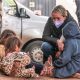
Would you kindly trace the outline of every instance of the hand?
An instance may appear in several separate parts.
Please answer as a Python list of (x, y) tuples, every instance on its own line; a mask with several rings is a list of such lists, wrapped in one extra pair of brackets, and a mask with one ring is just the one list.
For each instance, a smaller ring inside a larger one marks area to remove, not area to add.
[(61, 53), (61, 51), (57, 51), (55, 56), (57, 57), (55, 58), (59, 58), (59, 57)]
[(40, 75), (43, 76), (50, 76), (54, 73), (52, 71), (54, 67), (53, 68), (52, 61), (52, 57), (50, 55), (48, 58), (48, 62), (47, 60), (44, 65), (43, 70), (42, 70)]
[(53, 70), (53, 66), (48, 66), (50, 67), (44, 67), (43, 70), (42, 70), (40, 75), (43, 76), (52, 76), (53, 75), (53, 71), (51, 70)]
[(49, 67), (48, 68), (47, 72), (46, 72), (48, 76), (53, 76), (53, 67), (51, 66)]
[(57, 44), (59, 51), (63, 51), (64, 47), (64, 44), (62, 40), (57, 40)]

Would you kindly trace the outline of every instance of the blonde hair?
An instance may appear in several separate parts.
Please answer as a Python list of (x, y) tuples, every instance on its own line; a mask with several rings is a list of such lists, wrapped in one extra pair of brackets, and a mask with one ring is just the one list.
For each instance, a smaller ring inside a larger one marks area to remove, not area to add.
[(57, 12), (61, 13), (63, 17), (67, 17), (67, 10), (61, 5), (59, 5), (55, 7), (52, 11), (52, 13)]

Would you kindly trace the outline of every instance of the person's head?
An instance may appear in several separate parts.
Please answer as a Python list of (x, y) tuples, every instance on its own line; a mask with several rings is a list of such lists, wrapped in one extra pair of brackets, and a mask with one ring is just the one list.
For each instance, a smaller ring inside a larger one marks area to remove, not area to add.
[(64, 22), (67, 16), (67, 10), (61, 5), (59, 5), (55, 7), (52, 11), (51, 16), (56, 27), (57, 26), (61, 26)]
[(9, 37), (6, 42), (5, 45), (5, 50), (6, 54), (12, 52), (19, 52), (20, 51), (21, 43), (20, 39), (18, 37), (14, 36), (13, 37)]
[(6, 29), (1, 33), (0, 40), (0, 44), (3, 44), (4, 45), (7, 39), (8, 38), (12, 36), (16, 36), (16, 33), (14, 31), (7, 29)]

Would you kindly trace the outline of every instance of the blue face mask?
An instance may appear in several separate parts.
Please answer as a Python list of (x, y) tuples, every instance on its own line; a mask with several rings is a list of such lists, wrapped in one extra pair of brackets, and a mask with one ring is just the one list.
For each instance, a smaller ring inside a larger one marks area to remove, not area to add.
[(55, 20), (57, 21), (54, 21), (55, 26), (58, 28), (65, 22), (60, 20)]

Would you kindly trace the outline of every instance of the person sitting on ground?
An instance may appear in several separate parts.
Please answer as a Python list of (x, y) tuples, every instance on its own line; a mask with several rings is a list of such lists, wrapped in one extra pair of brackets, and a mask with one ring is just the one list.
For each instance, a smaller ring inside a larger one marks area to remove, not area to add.
[[(41, 72), (41, 75), (49, 75), (50, 77), (51, 73), (53, 77), (60, 78), (64, 78), (73, 77), (80, 78), (80, 73), (78, 73), (80, 70), (80, 30), (78, 25), (71, 15), (69, 13), (62, 5), (59, 5), (55, 7), (52, 12), (52, 16), (49, 19), (44, 30), (43, 37), (44, 38), (46, 42), (42, 44), (43, 49), (41, 49), (45, 52), (44, 53), (46, 59), (50, 54), (52, 58), (52, 64), (51, 69), (49, 65), (49, 68), (47, 64), (47, 66), (45, 64), (45, 66)], [(53, 48), (57, 48), (57, 52), (56, 50), (55, 53)], [(60, 53), (59, 54), (56, 58), (56, 53)], [(52, 68), (53, 65), (53, 70)], [(51, 55), (50, 53), (51, 51)], [(49, 63), (49, 60), (48, 61)], [(47, 68), (47, 71), (46, 69)]]
[(1, 33), (0, 38), (0, 62), (5, 55), (5, 47), (4, 46), (7, 39), (8, 38), (12, 36), (16, 36), (16, 33), (14, 31), (7, 29), (6, 29)]
[(32, 77), (37, 77), (37, 74), (35, 72), (35, 67), (34, 66), (31, 68), (29, 68), (25, 69), (25, 66), (29, 64), (30, 64), (31, 60), (31, 59), (28, 55), (28, 54), (24, 52), (20, 52), (21, 42), (17, 37), (12, 37), (8, 38), (5, 44), (5, 50), (6, 56), (3, 58), (1, 66), (3, 71), (6, 75), (17, 77), (27, 77), (25, 78)]

